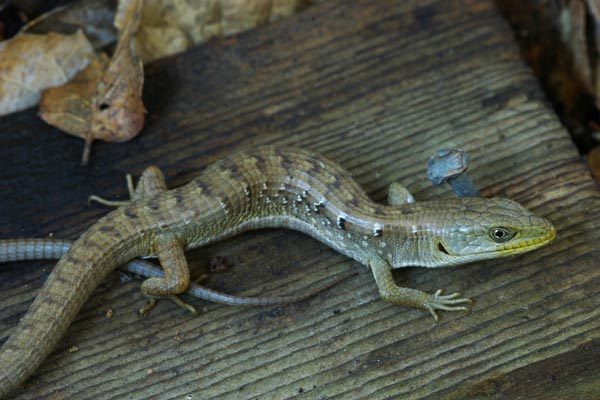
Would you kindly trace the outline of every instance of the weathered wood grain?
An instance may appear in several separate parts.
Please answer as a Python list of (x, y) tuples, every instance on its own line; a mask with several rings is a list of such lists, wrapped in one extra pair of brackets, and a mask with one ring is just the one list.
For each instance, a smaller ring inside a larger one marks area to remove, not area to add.
[[(212, 257), (224, 257), (232, 270), (212, 276), (210, 287), (238, 294), (271, 294), (300, 290), (338, 272), (354, 268), (362, 274), (304, 303), (287, 307), (252, 309), (206, 304), (204, 314), (194, 317), (166, 301), (147, 318), (138, 318), (137, 309), (144, 303), (136, 282), (120, 283), (117, 272), (101, 285), (55, 350), (16, 398), (92, 398), (96, 399), (151, 398), (286, 398), (301, 394), (307, 398), (580, 398), (583, 393), (599, 393), (600, 365), (590, 356), (600, 336), (600, 232), (600, 193), (519, 55), (510, 32), (491, 0), (359, 1), (329, 0), (285, 21), (204, 46), (148, 67), (144, 97), (149, 113), (144, 133), (128, 144), (95, 146), (90, 168), (78, 166), (82, 143), (43, 124), (31, 110), (0, 120), (0, 237), (47, 236), (74, 238), (108, 210), (85, 204), (88, 194), (125, 197), (124, 173), (138, 174), (150, 163), (163, 168), (172, 187), (188, 181), (199, 169), (239, 147), (276, 142), (320, 151), (349, 170), (376, 200), (384, 200), (389, 182), (402, 181), (419, 200), (450, 196), (449, 189), (432, 187), (425, 177), (425, 162), (435, 150), (457, 144), (471, 154), (470, 175), (485, 195), (509, 197), (555, 222), (559, 238), (550, 246), (524, 256), (441, 270), (408, 269), (396, 272), (398, 282), (431, 292), (441, 287), (475, 299), (471, 314), (444, 314), (437, 325), (426, 313), (380, 302), (369, 271), (306, 236), (286, 231), (252, 232), (188, 254), (194, 270), (205, 268)], [(0, 269), (0, 341), (11, 333), (54, 263), (13, 264)], [(114, 317), (106, 319), (106, 309), (114, 310)]]

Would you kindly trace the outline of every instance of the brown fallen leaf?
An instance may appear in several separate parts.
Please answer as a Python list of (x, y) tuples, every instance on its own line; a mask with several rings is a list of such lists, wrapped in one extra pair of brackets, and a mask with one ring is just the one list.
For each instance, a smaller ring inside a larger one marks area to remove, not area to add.
[(87, 66), (90, 59), (94, 57), (93, 49), (82, 32), (78, 32), (71, 35), (64, 35), (52, 33), (41, 35), (23, 34), (5, 42), (0, 43), (0, 116), (25, 109), (38, 103), (42, 90), (55, 86), (62, 85)]
[[(39, 115), (47, 122), (66, 132), (84, 139), (85, 145), (82, 162), (87, 164), (92, 142), (97, 139), (112, 142), (126, 141), (136, 136), (143, 127), (145, 110), (141, 98), (143, 79), (143, 68), (133, 49), (134, 45), (150, 60), (181, 51), (191, 45), (208, 39), (212, 36), (230, 34), (291, 15), (308, 4), (310, 0), (185, 0), (174, 2), (165, 2), (161, 0), (120, 0), (114, 23), (119, 30), (119, 37), (115, 52), (110, 61), (101, 57), (95, 60), (69, 84), (47, 90), (43, 95)], [(100, 8), (105, 2), (101, 0), (94, 0)], [(59, 17), (59, 22), (63, 19), (70, 21), (71, 17)]]
[[(139, 26), (144, 0), (131, 0), (133, 1), (120, 3), (115, 21), (122, 19), (128, 22), (122, 25), (115, 25), (119, 28), (120, 34), (116, 49), (103, 78), (99, 83), (93, 105), (92, 134), (86, 139), (86, 146), (88, 150), (92, 140), (97, 139), (112, 142), (120, 142), (129, 140), (137, 135), (143, 129), (145, 109), (141, 98), (144, 78), (142, 61), (134, 53), (132, 47), (132, 39)], [(87, 161), (84, 151), (84, 163)]]
[(43, 92), (40, 104), (40, 115), (48, 124), (59, 127), (63, 131), (72, 135), (80, 137), (85, 140), (91, 128), (92, 114), (92, 102), (99, 82), (109, 62), (109, 57), (102, 53), (100, 56), (90, 62), (86, 68), (78, 74), (69, 82), (62, 86), (49, 89)]
[[(287, 17), (307, 7), (313, 0), (186, 0), (180, 1), (146, 0), (141, 21), (134, 40), (134, 50), (146, 62), (180, 52), (195, 44), (204, 42), (215, 36), (224, 36), (232, 34)], [(116, 40), (116, 33), (112, 22), (115, 14), (114, 8), (115, 0), (87, 0), (82, 2), (68, 3), (36, 18), (23, 27), (22, 32), (37, 33), (45, 33), (51, 31), (66, 34), (82, 29), (96, 50)], [(122, 28), (118, 16), (115, 25)]]
[(86, 142), (81, 164), (88, 164), (92, 141), (98, 139), (110, 142), (121, 142), (129, 140), (137, 135), (143, 127), (145, 110), (141, 97), (143, 84), (143, 67), (141, 62), (132, 52), (131, 41), (139, 23), (143, 0), (134, 0), (123, 5), (120, 18), (124, 18), (127, 22), (122, 25), (117, 46), (112, 58), (108, 62), (105, 56), (97, 59), (85, 70), (75, 77), (72, 82), (57, 88), (53, 88), (44, 92), (40, 107), (40, 116), (47, 122), (70, 134), (83, 138)]
[(137, 54), (146, 62), (178, 53), (193, 45), (204, 42), (215, 36), (223, 36), (232, 34), (287, 17), (306, 7), (312, 0), (186, 0), (180, 1), (146, 0), (140, 25), (134, 39), (134, 48)]

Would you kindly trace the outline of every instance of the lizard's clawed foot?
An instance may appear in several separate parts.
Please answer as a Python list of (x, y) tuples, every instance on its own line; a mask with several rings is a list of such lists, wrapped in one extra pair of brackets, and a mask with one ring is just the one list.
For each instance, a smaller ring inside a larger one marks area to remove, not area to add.
[(145, 318), (156, 305), (157, 301), (156, 299), (148, 299), (147, 303), (142, 307), (141, 307), (139, 311), (139, 315)]
[[(176, 303), (179, 306), (185, 309), (195, 315), (198, 313), (197, 309), (193, 306), (185, 302), (175, 295), (170, 295), (165, 297), (170, 299)], [(150, 312), (156, 305), (158, 299), (152, 298), (148, 298), (147, 302), (144, 306), (140, 308), (139, 313), (142, 317), (146, 317)]]
[(423, 302), (422, 307), (430, 312), (430, 313), (437, 322), (438, 318), (436, 310), (455, 311), (469, 311), (468, 307), (461, 305), (467, 303), (472, 303), (471, 299), (459, 297), (460, 293), (456, 292), (448, 295), (442, 295), (443, 291), (440, 289), (430, 296), (429, 299)]
[(189, 311), (193, 314), (196, 315), (197, 313), (197, 309), (193, 306), (187, 303), (186, 303), (182, 300), (176, 295), (170, 295), (172, 296), (168, 296), (171, 300), (175, 302), (175, 304)]

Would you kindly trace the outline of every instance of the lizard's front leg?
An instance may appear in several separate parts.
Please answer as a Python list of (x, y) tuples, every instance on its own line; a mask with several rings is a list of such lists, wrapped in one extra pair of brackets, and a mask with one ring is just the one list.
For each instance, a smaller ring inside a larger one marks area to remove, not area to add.
[(397, 182), (394, 182), (389, 185), (388, 192), (388, 204), (394, 206), (410, 203), (414, 203), (415, 200), (411, 193), (404, 186)]
[(369, 261), (369, 265), (371, 269), (378, 287), (381, 298), (386, 301), (396, 304), (425, 309), (429, 311), (435, 320), (439, 320), (435, 310), (458, 311), (468, 311), (467, 307), (460, 304), (471, 303), (471, 300), (467, 298), (460, 298), (460, 293), (454, 293), (447, 295), (442, 295), (441, 289), (432, 294), (409, 288), (401, 287), (397, 286), (393, 279), (390, 266), (383, 258), (374, 258)]

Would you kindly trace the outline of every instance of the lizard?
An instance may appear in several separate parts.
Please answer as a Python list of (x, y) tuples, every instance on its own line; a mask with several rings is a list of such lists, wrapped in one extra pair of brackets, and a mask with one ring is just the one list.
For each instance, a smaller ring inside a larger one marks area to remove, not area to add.
[(97, 285), (109, 272), (128, 261), (141, 256), (157, 256), (164, 272), (164, 278), (149, 278), (141, 284), (142, 293), (149, 299), (148, 310), (157, 298), (174, 296), (185, 291), (189, 283), (189, 272), (184, 255), (185, 250), (205, 245), (250, 230), (264, 228), (287, 228), (305, 233), (371, 269), (381, 299), (393, 303), (427, 310), (437, 321), (437, 310), (456, 311), (466, 310), (470, 299), (461, 297), (459, 293), (445, 294), (440, 290), (432, 294), (415, 289), (397, 286), (393, 279), (392, 269), (409, 266), (444, 267), (527, 252), (547, 244), (557, 236), (554, 226), (547, 220), (534, 214), (515, 202), (507, 199), (459, 198), (415, 202), (390, 190), (389, 206), (375, 203), (346, 170), (322, 156), (298, 149), (274, 146), (266, 146), (238, 152), (207, 167), (199, 176), (180, 188), (167, 190), (164, 177), (156, 167), (150, 167), (143, 172), (131, 200), (100, 219), (85, 232), (60, 259), (20, 323), (0, 349), (0, 397), (5, 397), (27, 379), (51, 351)]

